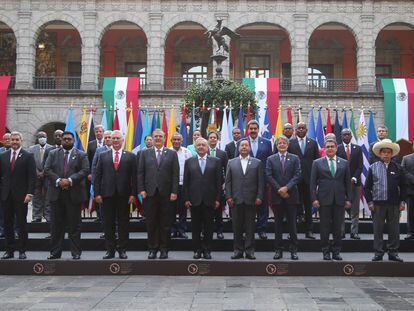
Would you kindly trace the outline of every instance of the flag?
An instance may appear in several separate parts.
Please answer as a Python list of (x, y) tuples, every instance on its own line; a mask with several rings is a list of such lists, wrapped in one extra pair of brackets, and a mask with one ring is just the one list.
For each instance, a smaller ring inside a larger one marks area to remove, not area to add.
[(349, 128), (348, 125), (346, 110), (344, 108), (343, 110), (343, 114), (342, 125), (342, 129)]
[(161, 122), (160, 115), (159, 111), (156, 111), (156, 123), (155, 127), (158, 129), (161, 129)]
[(244, 115), (243, 108), (240, 104), (239, 114), (238, 115), (237, 127), (240, 129), (242, 139), (245, 135), (244, 134)]
[(282, 115), (282, 110), (280, 105), (279, 107), (278, 116), (275, 129), (274, 135), (275, 141), (282, 133), (283, 135), (283, 127), (282, 122), (283, 124)]
[(120, 127), (118, 113), (118, 109), (115, 109), (115, 114), (112, 130), (120, 130)]
[(176, 131), (175, 117), (174, 112), (174, 107), (172, 106), (170, 110), (169, 121), (168, 133), (166, 145), (167, 148), (171, 148), (172, 146), (171, 140), (172, 136)]
[(193, 104), (193, 107), (191, 115), (191, 122), (188, 137), (188, 144), (191, 140), (191, 144), (193, 144), (193, 134), (196, 129), (197, 124), (196, 126), (195, 113), (195, 108)]
[(248, 124), (251, 119), (251, 110), (250, 103), (247, 108), (247, 113), (246, 120), (245, 125), (246, 123), (245, 133), (246, 138), (249, 134)]
[(354, 120), (354, 113), (352, 109), (351, 108), (350, 125), (349, 127), (352, 133), (352, 136), (351, 143), (357, 144), (357, 140), (356, 139), (357, 135), (356, 134), (356, 130)]
[[(229, 110), (228, 121), (228, 130), (230, 134), (231, 136), (232, 134), (232, 133), (234, 125), (232, 113), (232, 109), (230, 106)], [(232, 139), (232, 135), (230, 138)]]
[(88, 121), (88, 133), (87, 137), (88, 137), (86, 145), (86, 149), (85, 152), (89, 151), (88, 150), (88, 146), (89, 142), (90, 142), (96, 139), (95, 134), (94, 127), (93, 116), (94, 110), (91, 106)]
[(316, 139), (318, 143), (319, 149), (323, 149), (324, 147), (324, 134), (322, 122), (321, 111), (319, 108), (318, 115), (316, 131)]
[(229, 131), (229, 129), (227, 117), (227, 108), (224, 108), (223, 112), (223, 116), (221, 128), (220, 143), (220, 149), (224, 151), (227, 144), (232, 141), (231, 135)]
[[(0, 138), (1, 136), (2, 138), (6, 131), (6, 123), (7, 105), (7, 101), (8, 89), (10, 84), (11, 78), (11, 76), (0, 76)], [(3, 52), (4, 54), (4, 49)]]
[(307, 132), (308, 137), (314, 140), (316, 140), (316, 135), (314, 119), (314, 108), (312, 107), (309, 114), (308, 127), (308, 134)]
[(288, 106), (287, 111), (287, 122), (293, 125), (292, 109), (291, 106)]
[(300, 107), (298, 108), (297, 123), (302, 122), (303, 122), (303, 120), (301, 112), (302, 108)]
[(107, 110), (105, 106), (102, 110), (102, 114), (101, 125), (103, 126), (104, 130), (104, 131), (108, 130), (107, 115)]
[(207, 129), (207, 134), (211, 131), (216, 131), (217, 129), (217, 108), (216, 108), (213, 106), (210, 110), (209, 119)]
[(278, 116), (279, 98), (279, 78), (243, 78), (242, 84), (248, 87), (252, 91), (256, 94), (256, 99), (258, 103), (259, 115), (259, 127), (263, 128), (266, 110), (266, 107), (269, 111), (270, 130), (272, 134), (275, 130)]
[(135, 129), (133, 145), (133, 148), (135, 148), (141, 144), (141, 140), (143, 132), (142, 121), (142, 113), (140, 108), (138, 111), (136, 124)]
[(125, 135), (127, 128), (127, 118), (130, 114), (127, 114), (127, 103), (130, 103), (132, 106), (132, 110), (135, 118), (137, 117), (138, 103), (139, 84), (140, 84), (138, 77), (105, 77), (104, 79), (102, 93), (103, 102), (110, 106), (117, 106), (118, 110), (118, 120), (120, 129)]
[(327, 108), (327, 113), (326, 130), (326, 134), (331, 133), (333, 133), (332, 123), (331, 122), (330, 110), (331, 109)]
[[(131, 152), (134, 147), (133, 148), (134, 138), (134, 120), (132, 111), (130, 111), (129, 116), (128, 122), (126, 135), (125, 138), (125, 150)], [(127, 109), (131, 110), (133, 109), (129, 108)]]
[(180, 132), (183, 138), (182, 146), (187, 147), (187, 120), (186, 116), (187, 112), (186, 107), (184, 104), (182, 110), (181, 115)]
[(264, 121), (264, 125), (262, 129), (262, 137), (267, 139), (271, 141), (272, 135), (270, 131), (269, 115), (267, 114), (269, 113), (267, 109), (266, 110), (265, 119)]
[[(361, 110), (359, 125), (357, 131), (357, 144), (361, 147), (363, 156), (363, 168), (361, 176), (361, 182), (363, 186), (365, 186), (365, 182), (370, 164), (369, 163), (369, 152), (370, 146), (368, 141), (367, 128), (364, 115), (364, 111)], [(368, 205), (362, 191), (360, 199), (362, 205), (365, 211), (370, 215), (370, 210), (368, 209)]]
[(370, 111), (369, 121), (368, 130), (368, 139), (369, 145), (377, 141), (377, 137), (375, 128), (374, 121), (373, 113), (374, 112)]
[(81, 122), (80, 126), (79, 135), (80, 142), (79, 147), (81, 147), (81, 150), (86, 152), (87, 148), (88, 132), (88, 121), (87, 116), (86, 109), (87, 108), (83, 107), (82, 112)]
[(338, 111), (339, 110), (335, 109), (335, 116), (334, 131), (333, 131), (336, 137), (336, 142), (337, 140), (338, 145), (342, 143), (341, 132), (341, 127), (339, 121)]
[(73, 117), (73, 108), (69, 108), (68, 113), (66, 120), (65, 132), (66, 131), (72, 132), (72, 134), (74, 135), (75, 143), (74, 141), (74, 146), (77, 146), (78, 144), (77, 140), (78, 138), (75, 128), (75, 125)]
[(381, 79), (381, 82), (384, 94), (384, 122), (388, 129), (388, 137), (393, 141), (404, 139), (410, 141), (414, 140), (414, 79)]
[[(164, 108), (163, 112), (162, 129), (165, 134), (165, 137), (169, 136), (168, 135), (168, 127), (166, 115), (165, 110)], [(167, 143), (166, 141), (164, 145), (166, 146), (166, 142)]]
[(156, 112), (154, 112), (152, 116), (151, 126), (150, 133), (154, 133), (153, 132), (156, 128)]
[(140, 144), (141, 148), (140, 147), (141, 151), (145, 146), (145, 137), (152, 134), (151, 132), (151, 128), (149, 118), (148, 111), (144, 111), (143, 128), (143, 130)]

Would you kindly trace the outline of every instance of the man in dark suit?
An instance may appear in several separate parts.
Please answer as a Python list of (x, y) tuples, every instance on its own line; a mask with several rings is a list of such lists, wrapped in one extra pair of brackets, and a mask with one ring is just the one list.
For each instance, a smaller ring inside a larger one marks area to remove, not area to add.
[[(2, 147), (0, 147), (0, 153), (2, 153), (10, 149), (11, 145), (11, 142), (10, 133), (5, 133), (2, 138)], [(0, 238), (4, 238), (4, 218), (3, 211), (0, 207)]]
[(316, 142), (306, 136), (307, 132), (307, 125), (303, 122), (299, 122), (296, 127), (296, 138), (291, 139), (288, 148), (288, 152), (297, 155), (300, 161), (302, 177), (298, 185), (300, 199), (300, 203), (298, 211), (298, 214), (305, 215), (306, 235), (305, 233), (306, 238), (315, 239), (313, 234), (312, 211), (312, 205), (310, 193), (310, 181), (312, 165), (313, 161), (319, 158), (319, 149)]
[(297, 206), (299, 203), (299, 197), (297, 185), (301, 177), (301, 171), (299, 158), (295, 155), (287, 152), (289, 143), (289, 140), (286, 136), (282, 135), (277, 138), (275, 144), (279, 153), (273, 155), (268, 158), (266, 168), (266, 174), (267, 182), (271, 185), (272, 191), (272, 205), (275, 216), (275, 251), (274, 259), (281, 259), (283, 256), (282, 245), (283, 223), (283, 219), (285, 215), (288, 223), (290, 237), (289, 241), (290, 245), (291, 259), (298, 260), (297, 251), (298, 244), (297, 240), (296, 219)]
[(155, 259), (159, 250), (160, 252), (159, 259), (167, 259), (170, 239), (171, 219), (170, 202), (177, 200), (179, 181), (179, 163), (177, 153), (164, 147), (165, 138), (165, 134), (161, 129), (157, 129), (152, 133), (154, 146), (155, 147), (141, 151), (138, 163), (138, 193), (143, 197), (143, 206), (146, 218), (149, 252), (148, 259)]
[(235, 158), (235, 155), (237, 146), (237, 142), (240, 140), (241, 136), (241, 132), (239, 128), (236, 127), (232, 129), (232, 131), (233, 141), (229, 142), (225, 147), (225, 151), (229, 160)]
[[(261, 160), (263, 167), (267, 166), (266, 165), (267, 159), (272, 153), (272, 145), (270, 141), (261, 137), (258, 137), (259, 131), (259, 124), (256, 120), (252, 120), (248, 122), (247, 126), (249, 133), (248, 139), (251, 147), (250, 156)], [(257, 209), (257, 230), (260, 239), (265, 240), (267, 239), (266, 230), (268, 219), (269, 214), (268, 205), (268, 189), (267, 184), (265, 181), (264, 184), (263, 194), (264, 193), (262, 205)], [(236, 148), (236, 156), (239, 156), (238, 150)]]
[[(112, 149), (101, 153), (99, 157), (94, 183), (95, 202), (103, 205), (105, 217), (104, 220), (104, 227), (106, 246), (107, 251), (103, 259), (112, 259), (115, 255), (115, 249), (117, 249), (119, 254), (119, 259), (127, 259), (126, 250), (128, 241), (129, 207), (134, 201), (137, 189), (136, 162), (135, 155), (122, 149), (124, 138), (121, 131), (115, 130), (111, 134), (112, 145)], [(115, 234), (116, 223), (118, 226), (118, 237), (119, 235), (118, 245), (116, 245)]]
[(90, 141), (88, 144), (87, 155), (88, 153), (88, 158), (90, 165), (91, 166), (93, 159), (95, 153), (97, 148), (104, 146), (104, 140), (103, 140), (105, 128), (101, 125), (96, 125), (94, 128), (95, 140)]
[[(192, 236), (194, 251), (193, 259), (200, 259), (202, 255), (206, 259), (211, 259), (211, 246), (213, 235), (213, 225), (214, 209), (218, 209), (220, 206), (222, 183), (222, 170), (220, 158), (208, 156), (208, 145), (206, 139), (199, 137), (195, 143), (195, 148), (197, 153), (197, 157), (193, 157), (185, 161), (183, 187), (185, 206), (191, 211), (192, 231)], [(203, 232), (203, 239), (201, 242), (201, 232)]]
[(52, 146), (52, 147), (46, 150), (43, 158), (43, 167), (44, 167), (48, 156), (50, 151), (55, 150), (53, 149), (61, 148), (62, 139), (62, 135), (63, 131), (59, 129), (54, 132), (54, 140), (55, 144), (50, 146)]
[[(351, 213), (351, 232), (350, 236), (352, 240), (353, 239), (359, 240), (360, 238), (358, 234), (359, 219), (360, 203), (361, 181), (361, 175), (363, 167), (363, 156), (361, 147), (357, 145), (351, 143), (352, 135), (351, 130), (346, 128), (341, 131), (341, 137), (343, 143), (338, 146), (337, 156), (347, 160), (349, 165), (351, 177), (352, 193), (352, 203), (351, 209), (345, 210)], [(345, 221), (342, 229), (343, 235), (345, 237)]]
[(11, 148), (0, 155), (0, 179), (1, 201), (1, 207), (3, 211), (4, 219), (5, 249), (6, 251), (2, 259), (14, 258), (14, 220), (16, 215), (19, 231), (19, 259), (26, 259), (26, 247), (28, 236), (26, 225), (27, 218), (28, 204), (32, 199), (34, 191), (36, 178), (36, 168), (34, 158), (32, 154), (22, 149), (22, 135), (18, 132), (12, 132), (10, 137), (11, 139)]
[(292, 124), (290, 123), (285, 123), (283, 126), (283, 135), (286, 136), (289, 140), (294, 138), (294, 129)]
[[(250, 145), (248, 139), (242, 139), (239, 144), (239, 152), (240, 156), (229, 161), (227, 168), (225, 183), (225, 190), (227, 202), (232, 210), (234, 238), (234, 253), (231, 259), (238, 259), (243, 258), (243, 253), (245, 253), (246, 259), (255, 260), (254, 250), (254, 240), (256, 207), (262, 205), (263, 195), (263, 167), (260, 160), (250, 157)], [(245, 232), (245, 238), (242, 237)]]
[(404, 170), (405, 176), (406, 189), (407, 213), (407, 235), (404, 240), (414, 240), (414, 153), (403, 157), (401, 165)]
[(65, 229), (67, 226), (71, 253), (73, 259), (80, 259), (81, 254), (80, 239), (81, 204), (87, 200), (85, 180), (89, 173), (89, 162), (85, 153), (73, 147), (74, 145), (74, 133), (66, 131), (62, 135), (62, 148), (55, 149), (50, 152), (45, 164), (45, 174), (49, 181), (49, 188), (47, 194), (51, 204), (51, 236), (51, 249), (49, 259), (60, 259), (62, 252)]
[[(337, 144), (335, 139), (326, 139), (325, 144), (326, 156), (322, 158), (315, 160), (312, 166), (310, 187), (313, 207), (319, 209), (320, 215), (320, 230), (323, 258), (325, 260), (331, 260), (331, 256), (330, 251), (332, 251), (332, 259), (337, 260), (342, 260), (340, 254), (342, 238), (342, 224), (344, 220), (344, 208), (351, 208), (352, 195), (350, 170), (347, 161), (336, 156), (337, 148)], [(329, 246), (329, 236), (332, 230), (333, 237), (333, 243)]]
[[(209, 154), (211, 157), (215, 157), (219, 158), (221, 162), (222, 180), (222, 185), (224, 185), (224, 181), (228, 160), (227, 155), (224, 151), (220, 150), (217, 146), (219, 139), (218, 133), (214, 131), (210, 131), (207, 136), (209, 148)], [(222, 215), (223, 209), (225, 203), (223, 190), (221, 191), (221, 197), (220, 201), (221, 207), (214, 210), (214, 221), (215, 227), (214, 231), (217, 233), (217, 238), (221, 240), (224, 239), (223, 232), (223, 219)]]

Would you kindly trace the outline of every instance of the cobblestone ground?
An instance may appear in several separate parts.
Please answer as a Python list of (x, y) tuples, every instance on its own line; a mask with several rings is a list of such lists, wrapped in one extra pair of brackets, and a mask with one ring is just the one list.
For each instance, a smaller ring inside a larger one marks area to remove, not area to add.
[(0, 276), (0, 310), (7, 310), (164, 310), (206, 310), (210, 311), (221, 310), (361, 310), (414, 310), (414, 278), (389, 278), (301, 277), (176, 277), (154, 276), (59, 276), (47, 277), (25, 276)]

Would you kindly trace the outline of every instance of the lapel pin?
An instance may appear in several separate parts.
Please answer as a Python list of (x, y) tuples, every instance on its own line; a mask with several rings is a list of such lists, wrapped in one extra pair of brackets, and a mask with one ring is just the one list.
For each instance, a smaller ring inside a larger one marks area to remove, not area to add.
[(18, 156), (19, 159), (22, 155), (21, 152)]
[(391, 175), (395, 175), (395, 172), (391, 171), (393, 172), (390, 172)]

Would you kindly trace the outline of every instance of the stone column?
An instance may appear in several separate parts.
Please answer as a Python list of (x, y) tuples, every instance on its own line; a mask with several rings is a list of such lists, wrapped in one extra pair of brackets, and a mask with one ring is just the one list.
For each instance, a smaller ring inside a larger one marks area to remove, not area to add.
[(85, 90), (97, 90), (98, 88), (99, 77), (100, 61), (100, 45), (97, 41), (96, 26), (97, 12), (84, 12), (83, 15), (85, 28), (82, 37), (82, 80), (81, 78), (82, 83), (81, 88)]
[(164, 80), (164, 44), (163, 39), (161, 33), (163, 33), (161, 27), (162, 20), (163, 14), (161, 13), (156, 12), (152, 13), (149, 13), (149, 27), (150, 31), (146, 34), (148, 39), (147, 54), (147, 89), (154, 90), (159, 90), (163, 88)]
[[(230, 53), (227, 54), (228, 58), (224, 61), (222, 62), (221, 66), (223, 70), (222, 74), (224, 79), (228, 79), (229, 78), (230, 66)], [(221, 19), (223, 20), (223, 24), (221, 25), (228, 27), (228, 21), (229, 15), (230, 14), (222, 12), (224, 13), (216, 13), (215, 16), (215, 20), (213, 24), (215, 25), (217, 19)], [(212, 54), (214, 54), (218, 47), (217, 44), (214, 39), (210, 39), (213, 41), (212, 50)], [(215, 75), (216, 71), (217, 64), (213, 61), (213, 76)], [(226, 38), (226, 42), (230, 48), (231, 43), (231, 39), (227, 37), (224, 38)], [(235, 28), (230, 30), (235, 31)], [(221, 3), (221, 1), (218, 2)]]
[(357, 55), (357, 68), (358, 76), (359, 92), (370, 92), (375, 91), (375, 68), (376, 64), (375, 59), (375, 38), (373, 37), (372, 30), (373, 25), (374, 15), (369, 14), (365, 14), (360, 16), (361, 28), (361, 33), (360, 38), (362, 38), (359, 43)]
[(16, 54), (16, 89), (30, 89), (33, 84), (33, 77), (35, 73), (35, 48), (34, 44), (36, 39), (32, 38), (33, 32), (30, 27), (31, 27), (31, 21), (32, 13), (29, 11), (21, 11), (17, 13), (19, 22), (18, 29), (16, 36), (17, 41)]
[(292, 91), (307, 91), (307, 79), (308, 57), (308, 47), (306, 34), (308, 14), (301, 13), (297, 13), (293, 15), (295, 28), (294, 31), (294, 35), (291, 44), (292, 48), (291, 63), (291, 74)]

